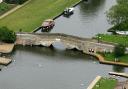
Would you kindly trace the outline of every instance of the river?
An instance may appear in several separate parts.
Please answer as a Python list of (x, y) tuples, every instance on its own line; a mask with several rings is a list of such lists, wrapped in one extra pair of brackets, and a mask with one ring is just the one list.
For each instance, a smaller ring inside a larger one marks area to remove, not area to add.
[[(86, 89), (90, 82), (98, 75), (105, 76), (109, 76), (107, 72), (113, 71), (117, 71), (128, 72), (128, 69), (123, 67), (107, 65), (99, 64), (99, 62), (94, 58), (90, 56), (86, 55), (79, 51), (73, 50), (65, 50), (64, 46), (60, 43), (56, 43), (55, 45), (54, 43), (54, 48), (40, 47), (27, 47), (17, 46), (11, 55), (13, 59), (13, 62), (9, 65), (7, 67), (3, 67), (1, 72), (0, 73), (0, 89)], [(62, 16), (59, 18), (55, 20), (56, 24), (55, 28), (51, 30), (53, 33), (56, 32), (61, 32), (74, 35), (85, 37), (91, 37), (98, 33), (106, 33), (106, 29), (110, 27), (106, 20), (105, 13), (106, 10), (116, 3), (115, 0), (91, 0), (87, 3), (82, 3), (75, 8), (75, 12), (71, 17), (67, 18), (66, 18)]]

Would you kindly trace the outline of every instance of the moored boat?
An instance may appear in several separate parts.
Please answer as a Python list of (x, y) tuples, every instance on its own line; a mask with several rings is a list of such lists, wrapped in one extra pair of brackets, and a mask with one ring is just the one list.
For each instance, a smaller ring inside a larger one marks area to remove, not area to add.
[(47, 32), (54, 27), (55, 23), (53, 19), (49, 19), (45, 20), (42, 24), (42, 30), (43, 32)]
[(65, 15), (72, 15), (74, 12), (74, 8), (66, 8), (63, 13)]

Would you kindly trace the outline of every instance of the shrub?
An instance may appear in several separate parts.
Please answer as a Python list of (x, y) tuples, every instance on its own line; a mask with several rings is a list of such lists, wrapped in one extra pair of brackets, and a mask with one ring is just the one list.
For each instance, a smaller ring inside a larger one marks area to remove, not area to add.
[(119, 57), (124, 55), (125, 53), (125, 46), (121, 44), (119, 44), (116, 46), (115, 47), (114, 51), (115, 57)]
[(0, 3), (0, 12), (7, 10), (9, 8), (7, 4), (5, 3)]
[(14, 32), (10, 30), (6, 27), (1, 27), (0, 30), (0, 41), (2, 41), (8, 43), (14, 43), (16, 39), (16, 35), (15, 32)]

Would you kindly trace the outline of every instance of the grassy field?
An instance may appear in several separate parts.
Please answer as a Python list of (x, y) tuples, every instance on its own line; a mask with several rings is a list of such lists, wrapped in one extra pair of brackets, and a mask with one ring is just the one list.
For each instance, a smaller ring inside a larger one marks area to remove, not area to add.
[[(115, 57), (113, 53), (106, 53), (105, 55), (104, 53), (105, 60), (110, 61), (115, 61)], [(128, 63), (128, 54), (125, 54), (125, 55), (118, 58), (119, 62)]]
[(19, 31), (19, 29), (23, 29), (21, 30), (28, 32), (32, 31), (39, 26), (41, 26), (42, 22), (46, 19), (55, 17), (56, 16), (60, 13), (67, 7), (71, 6), (77, 2), (81, 0), (31, 0), (27, 5), (21, 8), (15, 12), (4, 18), (0, 20), (0, 26), (6, 26), (10, 29), (15, 31)]
[(116, 85), (117, 81), (117, 80), (110, 78), (112, 79), (105, 78), (101, 78), (99, 82), (95, 85), (93, 89), (114, 89)]
[(123, 44), (127, 46), (128, 46), (128, 36), (118, 35), (113, 35), (103, 34), (98, 35), (101, 37), (100, 40), (101, 41), (105, 42), (109, 42), (114, 43)]

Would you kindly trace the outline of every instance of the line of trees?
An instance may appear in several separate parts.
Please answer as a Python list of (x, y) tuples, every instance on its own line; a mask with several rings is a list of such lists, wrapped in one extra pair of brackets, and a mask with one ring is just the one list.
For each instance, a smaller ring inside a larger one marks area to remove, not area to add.
[(16, 36), (15, 31), (14, 33), (11, 29), (10, 31), (7, 27), (1, 27), (0, 30), (0, 41), (8, 43), (14, 43), (16, 39)]

